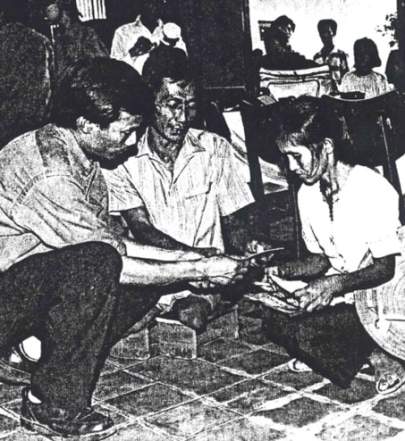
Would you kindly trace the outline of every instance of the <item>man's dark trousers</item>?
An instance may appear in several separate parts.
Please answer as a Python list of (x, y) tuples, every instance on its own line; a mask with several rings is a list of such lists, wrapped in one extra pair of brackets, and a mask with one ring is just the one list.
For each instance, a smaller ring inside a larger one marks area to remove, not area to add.
[(159, 294), (150, 292), (146, 295), (137, 288), (119, 285), (119, 279), (122, 266), (121, 258), (114, 248), (101, 242), (89, 242), (44, 253), (33, 255), (17, 263), (0, 275), (0, 349), (4, 351), (30, 335), (37, 335), (42, 341), (42, 356), (32, 376), (31, 387), (33, 393), (51, 407), (60, 407), (74, 414), (90, 405), (93, 391), (111, 346), (157, 302)]

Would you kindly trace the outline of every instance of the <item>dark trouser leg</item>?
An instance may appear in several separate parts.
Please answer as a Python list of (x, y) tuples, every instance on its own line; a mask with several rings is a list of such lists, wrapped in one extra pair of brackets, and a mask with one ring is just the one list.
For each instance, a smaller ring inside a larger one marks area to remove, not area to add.
[(63, 408), (74, 413), (89, 405), (94, 387), (108, 352), (105, 342), (116, 306), (116, 295), (121, 265), (121, 258), (113, 248), (103, 243), (90, 242), (32, 256), (14, 265), (1, 276), (0, 283), (0, 347), (3, 348), (23, 338), (33, 330), (39, 334), (43, 343), (43, 354), (36, 370), (32, 376), (32, 392), (49, 405)]
[(127, 332), (133, 325), (143, 318), (145, 314), (153, 308), (157, 303), (160, 297), (168, 292), (168, 287), (140, 287), (128, 285), (120, 285), (117, 300), (117, 305), (109, 336), (108, 343), (110, 347), (114, 346)]
[(376, 345), (361, 325), (353, 305), (342, 304), (296, 318), (290, 318), (283, 314), (266, 308), (263, 327), (266, 334), (276, 343), (284, 347), (292, 357), (295, 357), (309, 365), (312, 369), (342, 387), (348, 387), (356, 374), (361, 368)]

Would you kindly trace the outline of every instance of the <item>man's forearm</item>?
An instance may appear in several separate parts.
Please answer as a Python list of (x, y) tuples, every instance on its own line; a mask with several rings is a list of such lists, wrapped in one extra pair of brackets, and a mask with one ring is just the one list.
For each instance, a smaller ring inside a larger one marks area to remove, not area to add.
[(156, 228), (151, 224), (138, 222), (139, 223), (129, 222), (128, 223), (130, 230), (136, 241), (146, 245), (151, 245), (156, 247), (163, 248), (170, 250), (180, 250), (187, 251), (192, 249), (192, 248), (176, 240), (170, 236)]
[(282, 264), (278, 268), (279, 276), (288, 279), (309, 279), (321, 276), (329, 269), (330, 265), (329, 261), (326, 256), (315, 254), (311, 254), (303, 259)]
[(176, 282), (184, 282), (203, 279), (205, 276), (202, 265), (192, 261), (170, 262), (160, 262), (149, 260), (143, 260), (123, 256), (123, 268), (121, 273), (120, 282), (124, 284), (131, 284), (140, 286), (157, 285), (164, 285)]
[(126, 253), (128, 257), (151, 260), (164, 261), (192, 260), (194, 260), (201, 258), (201, 255), (195, 252), (191, 251), (186, 251), (175, 249), (167, 249), (155, 246), (141, 244), (129, 239), (123, 239), (126, 246)]

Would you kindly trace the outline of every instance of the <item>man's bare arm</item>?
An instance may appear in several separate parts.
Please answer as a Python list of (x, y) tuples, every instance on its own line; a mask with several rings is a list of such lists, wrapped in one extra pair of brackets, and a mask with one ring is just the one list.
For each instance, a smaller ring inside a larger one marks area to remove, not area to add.
[(183, 282), (207, 280), (220, 284), (227, 284), (231, 282), (235, 276), (243, 271), (237, 260), (222, 256), (216, 256), (193, 261), (167, 262), (160, 262), (152, 260), (137, 259), (123, 256), (123, 268), (121, 272), (120, 282), (124, 284), (131, 284), (140, 286), (157, 285), (164, 285), (179, 282)]
[(149, 245), (168, 250), (176, 250), (186, 252), (195, 252), (207, 256), (219, 254), (218, 250), (214, 248), (202, 248), (192, 247), (178, 241), (158, 229), (151, 223), (147, 210), (143, 207), (140, 207), (121, 212), (136, 242), (142, 244)]
[(140, 243), (173, 250), (191, 250), (192, 248), (178, 241), (154, 227), (151, 222), (147, 210), (143, 207), (137, 207), (121, 213), (127, 223), (128, 226), (136, 241)]
[(326, 273), (326, 272), (330, 267), (330, 263), (327, 257), (323, 255), (319, 254), (310, 254), (310, 255), (302, 259), (281, 264), (278, 268), (278, 275), (286, 279), (312, 279), (320, 276)]

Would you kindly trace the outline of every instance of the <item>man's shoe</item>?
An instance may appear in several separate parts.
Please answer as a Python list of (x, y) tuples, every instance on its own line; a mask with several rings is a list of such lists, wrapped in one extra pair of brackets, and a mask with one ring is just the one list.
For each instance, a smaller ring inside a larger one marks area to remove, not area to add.
[(0, 357), (0, 382), (2, 383), (14, 385), (30, 385), (30, 377), (35, 365), (27, 360), (19, 354), (13, 349), (10, 354)]
[(30, 401), (28, 396), (29, 388), (23, 389), (23, 399), (21, 411), (21, 425), (27, 429), (52, 438), (57, 437), (66, 437), (73, 440), (77, 440), (96, 441), (104, 439), (114, 434), (116, 430), (113, 425), (113, 421), (109, 417), (97, 412), (92, 408), (86, 408), (73, 417), (65, 410), (60, 408), (51, 408), (43, 403), (36, 404)]

